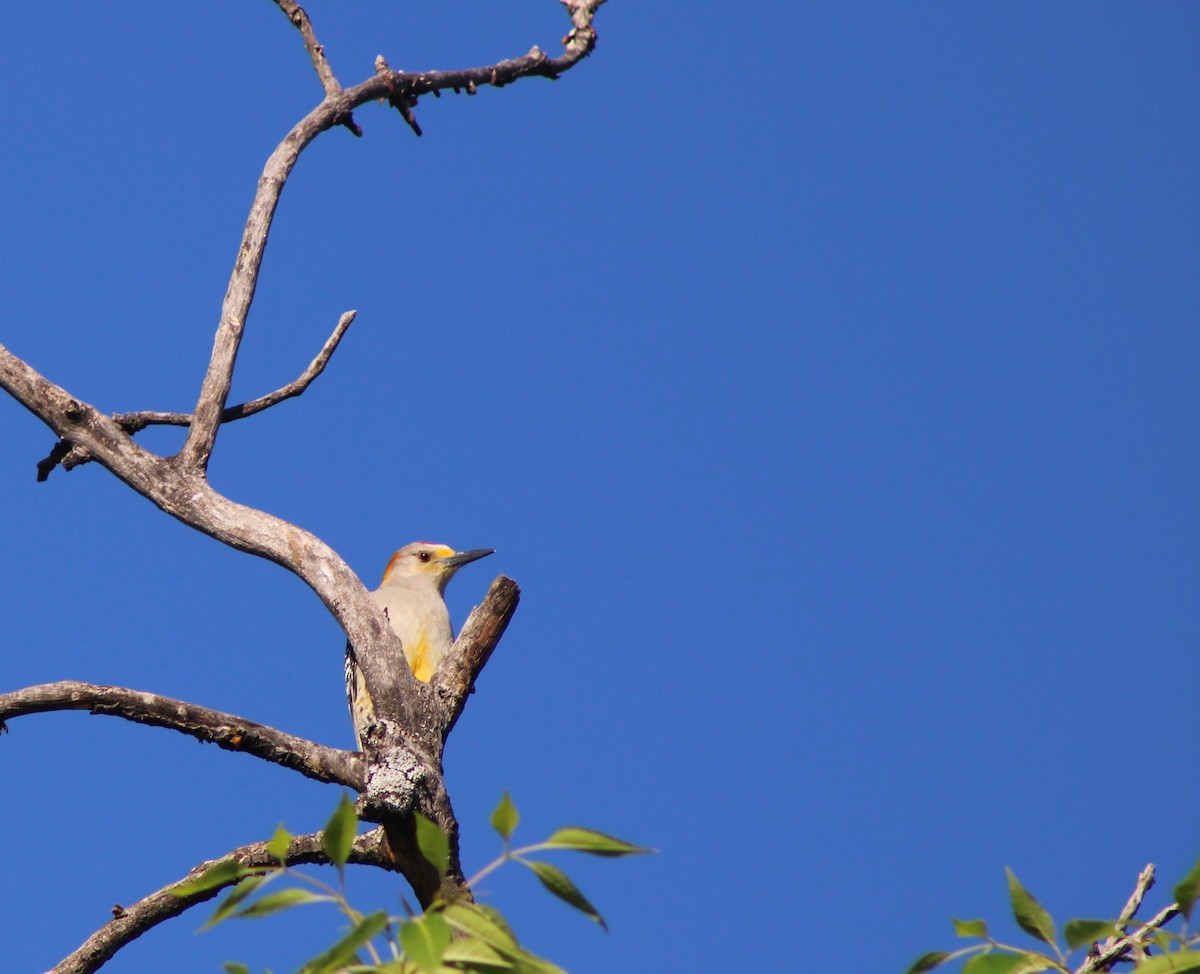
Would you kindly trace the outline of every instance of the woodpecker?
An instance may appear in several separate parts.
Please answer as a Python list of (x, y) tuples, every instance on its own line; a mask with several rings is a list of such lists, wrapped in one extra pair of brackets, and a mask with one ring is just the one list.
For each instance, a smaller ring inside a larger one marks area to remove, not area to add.
[[(454, 635), (444, 595), (448, 582), (462, 566), (493, 553), (494, 549), (481, 549), (457, 552), (445, 545), (426, 542), (414, 542), (403, 547), (394, 554), (386, 567), (380, 587), (371, 594), (378, 605), (383, 608), (394, 631), (401, 639), (407, 661), (417, 679), (428, 683), (453, 642)], [(361, 751), (363, 731), (374, 718), (374, 708), (352, 647), (347, 643), (345, 662), (346, 689), (356, 740)]]

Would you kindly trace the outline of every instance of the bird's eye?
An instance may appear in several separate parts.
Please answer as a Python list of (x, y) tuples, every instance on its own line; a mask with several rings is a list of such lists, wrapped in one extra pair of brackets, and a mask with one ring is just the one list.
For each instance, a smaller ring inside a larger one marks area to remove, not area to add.
[(431, 557), (430, 552), (426, 551), (420, 551), (417, 556), (421, 562), (426, 563), (430, 561)]

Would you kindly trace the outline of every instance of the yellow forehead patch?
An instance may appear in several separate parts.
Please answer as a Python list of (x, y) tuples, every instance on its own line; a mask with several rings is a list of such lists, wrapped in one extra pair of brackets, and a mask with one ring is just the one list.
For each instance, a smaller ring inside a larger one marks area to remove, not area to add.
[[(435, 561), (421, 562), (414, 557), (413, 545), (409, 545), (396, 552), (389, 561), (383, 574), (382, 581), (386, 582), (393, 573), (402, 559), (409, 558), (411, 563), (409, 567), (410, 572), (414, 567), (417, 571), (436, 571), (440, 569)], [(453, 557), (457, 553), (448, 546), (421, 542), (419, 550), (428, 551), (438, 560)]]

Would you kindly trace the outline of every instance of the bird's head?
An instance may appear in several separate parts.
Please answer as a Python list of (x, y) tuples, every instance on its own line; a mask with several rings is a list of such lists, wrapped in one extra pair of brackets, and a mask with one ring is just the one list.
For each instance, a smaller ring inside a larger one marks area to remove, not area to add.
[(398, 550), (391, 558), (383, 575), (382, 584), (406, 578), (427, 578), (442, 591), (452, 576), (464, 565), (493, 553), (494, 549), (480, 549), (457, 552), (445, 545), (426, 542), (413, 542)]

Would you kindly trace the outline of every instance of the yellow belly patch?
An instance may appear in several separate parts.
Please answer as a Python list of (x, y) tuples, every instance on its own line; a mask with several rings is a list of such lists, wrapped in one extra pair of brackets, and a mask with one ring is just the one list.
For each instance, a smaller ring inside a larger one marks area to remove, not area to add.
[(423, 634), (418, 640), (416, 647), (412, 649), (406, 646), (406, 655), (410, 666), (416, 678), (424, 682), (429, 682), (434, 674), (435, 666), (429, 656), (429, 646)]

